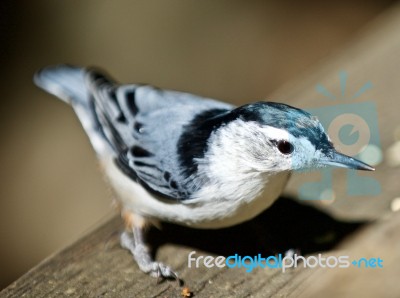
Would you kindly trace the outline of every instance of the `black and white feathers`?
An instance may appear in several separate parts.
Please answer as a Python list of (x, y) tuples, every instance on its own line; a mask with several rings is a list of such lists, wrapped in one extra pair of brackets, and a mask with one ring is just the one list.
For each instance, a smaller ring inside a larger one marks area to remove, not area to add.
[(132, 179), (159, 196), (175, 200), (183, 200), (190, 199), (191, 195), (196, 189), (193, 183), (188, 182), (190, 176), (195, 174), (196, 168), (195, 158), (203, 154), (207, 146), (207, 140), (211, 133), (210, 127), (201, 130), (198, 124), (219, 114), (224, 114), (234, 107), (214, 100), (201, 98), (190, 94), (172, 91), (166, 91), (146, 85), (118, 85), (97, 69), (86, 69), (63, 65), (43, 69), (36, 74), (35, 83), (49, 92), (61, 98), (73, 106), (88, 135), (97, 154), (101, 156), (109, 154), (114, 155), (115, 161), (122, 171)]

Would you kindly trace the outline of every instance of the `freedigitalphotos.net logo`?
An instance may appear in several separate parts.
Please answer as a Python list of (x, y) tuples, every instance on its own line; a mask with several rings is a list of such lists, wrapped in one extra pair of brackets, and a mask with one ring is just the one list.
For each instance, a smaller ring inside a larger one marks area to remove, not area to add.
[(235, 254), (227, 257), (221, 256), (208, 256), (196, 255), (196, 251), (193, 251), (188, 254), (188, 268), (199, 268), (203, 266), (207, 268), (211, 268), (215, 267), (220, 268), (245, 268), (247, 273), (251, 272), (256, 268), (280, 269), (283, 273), (287, 271), (287, 269), (300, 267), (313, 269), (318, 267), (325, 268), (348, 268), (352, 266), (356, 268), (367, 268), (376, 269), (383, 268), (383, 260), (380, 258), (364, 258), (354, 259), (351, 261), (350, 257), (346, 255), (336, 256), (327, 256), (320, 254), (316, 256), (307, 256), (307, 257), (295, 254), (291, 255), (284, 255), (280, 254), (271, 256), (264, 256), (260, 254), (253, 256), (242, 256)]
[[(382, 153), (380, 145), (376, 105), (374, 101), (360, 101), (361, 97), (369, 90), (373, 87), (371, 82), (367, 82), (359, 87), (354, 93), (348, 95), (348, 75), (344, 70), (339, 73), (340, 94), (334, 94), (321, 84), (316, 85), (316, 91), (324, 97), (331, 105), (313, 109), (305, 109), (311, 114), (317, 117), (324, 127), (338, 151), (363, 161), (373, 166), (379, 164), (382, 159)], [(303, 199), (331, 200), (334, 197), (332, 175), (333, 168), (324, 168), (320, 170), (321, 176), (320, 181), (307, 182), (300, 186), (299, 191), (299, 197)], [(381, 191), (380, 183), (374, 178), (361, 174), (354, 170), (345, 170), (346, 178), (346, 192), (348, 196), (377, 196)]]

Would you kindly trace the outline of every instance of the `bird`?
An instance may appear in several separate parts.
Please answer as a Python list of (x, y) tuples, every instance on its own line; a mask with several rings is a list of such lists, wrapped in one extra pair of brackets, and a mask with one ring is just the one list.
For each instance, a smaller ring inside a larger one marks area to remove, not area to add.
[(119, 84), (104, 71), (93, 67), (88, 68), (62, 64), (43, 68), (35, 73), (34, 78), (36, 85), (71, 105), (78, 117), (97, 155), (100, 166), (116, 195), (121, 207), (121, 215), (127, 228), (120, 236), (121, 246), (130, 251), (140, 270), (154, 277), (178, 280), (178, 274), (169, 266), (157, 261), (151, 256), (149, 243), (145, 240), (148, 228), (161, 222), (168, 222), (199, 229), (216, 229), (232, 226), (250, 220), (271, 206), (279, 197), (293, 171), (331, 166), (370, 171), (375, 169), (365, 163), (337, 151), (318, 119), (302, 109), (271, 101), (256, 101), (238, 107), (224, 102), (187, 93), (162, 89), (144, 84)]

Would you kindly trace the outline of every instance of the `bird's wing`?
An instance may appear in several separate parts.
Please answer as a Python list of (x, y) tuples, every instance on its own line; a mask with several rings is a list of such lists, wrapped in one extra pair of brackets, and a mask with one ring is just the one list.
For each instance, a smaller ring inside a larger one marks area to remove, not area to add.
[(105, 136), (113, 148), (116, 155), (117, 164), (124, 173), (150, 191), (160, 196), (178, 200), (190, 199), (190, 192), (185, 185), (177, 150), (179, 140), (185, 129), (198, 114), (208, 110), (217, 109), (226, 111), (233, 109), (231, 105), (181, 92), (161, 90), (147, 85), (117, 85), (97, 71), (91, 70), (87, 72), (86, 80), (93, 98), (94, 109)]

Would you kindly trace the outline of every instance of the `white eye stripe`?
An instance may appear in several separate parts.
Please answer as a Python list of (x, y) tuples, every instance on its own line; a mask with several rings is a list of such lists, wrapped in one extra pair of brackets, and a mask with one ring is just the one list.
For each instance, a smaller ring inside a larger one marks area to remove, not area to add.
[(275, 128), (270, 126), (266, 126), (261, 128), (265, 135), (268, 135), (271, 139), (280, 140), (284, 140), (289, 141), (290, 137), (291, 138), (289, 133), (286, 131), (282, 129)]

